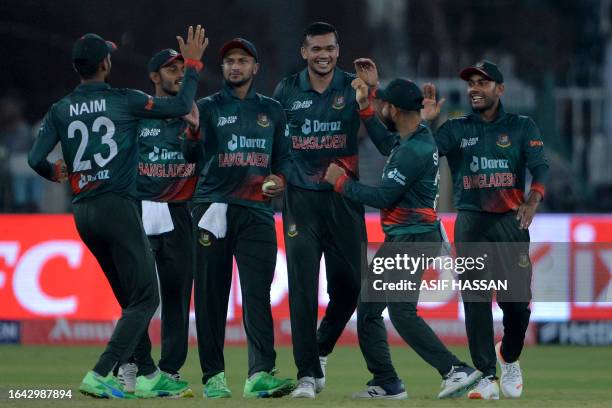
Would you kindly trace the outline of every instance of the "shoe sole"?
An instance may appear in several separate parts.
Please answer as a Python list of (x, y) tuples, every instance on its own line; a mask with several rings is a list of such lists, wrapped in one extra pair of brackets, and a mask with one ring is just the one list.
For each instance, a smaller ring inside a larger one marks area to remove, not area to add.
[(126, 396), (127, 393), (120, 390), (114, 390), (121, 394), (121, 396), (113, 394), (110, 390), (106, 391), (101, 391), (86, 384), (81, 384), (79, 391), (83, 395), (99, 399), (134, 399), (138, 398), (133, 395), (135, 394), (127, 394), (130, 396)]
[(377, 396), (363, 396), (353, 395), (353, 399), (360, 399), (364, 400), (371, 399), (376, 399), (397, 400), (404, 400), (408, 398), (408, 395), (406, 391), (405, 391), (398, 394), (391, 395)]
[(231, 398), (232, 396), (231, 392), (230, 394), (217, 396), (208, 396), (205, 394), (203, 394), (203, 398), (206, 399), (220, 399)]
[(306, 393), (294, 394), (292, 392), (291, 396), (292, 398), (301, 399), (315, 399), (316, 392), (315, 394)]
[(482, 372), (478, 371), (473, 372), (475, 373), (470, 374), (467, 378), (467, 382), (463, 384), (457, 384), (457, 386), (449, 388), (448, 390), (444, 390), (438, 394), (438, 399), (452, 398), (456, 398), (461, 397), (467, 393), (468, 389), (482, 377)]
[(95, 398), (100, 399), (109, 399), (110, 397), (106, 394), (99, 394), (80, 389), (79, 392), (84, 395), (86, 396)]
[(85, 396), (86, 396), (98, 399), (138, 399), (138, 397), (133, 394), (129, 393), (126, 393), (130, 396), (128, 397), (122, 397), (114, 396), (104, 392), (102, 393), (81, 389), (79, 389), (79, 392)]
[[(468, 395), (469, 400), (470, 399), (481, 400), (485, 400), (480, 393), (475, 393)], [(490, 400), (499, 400), (499, 395), (497, 396), (492, 396), (494, 397), (487, 399)]]
[(280, 398), (285, 396), (289, 394), (296, 388), (295, 384), (288, 383), (271, 390), (260, 391), (251, 393), (243, 393), (243, 398)]
[(143, 393), (134, 393), (139, 398), (147, 399), (150, 398), (160, 398), (177, 399), (187, 397), (193, 397), (193, 391), (189, 388), (184, 389), (178, 392), (158, 391), (154, 391)]

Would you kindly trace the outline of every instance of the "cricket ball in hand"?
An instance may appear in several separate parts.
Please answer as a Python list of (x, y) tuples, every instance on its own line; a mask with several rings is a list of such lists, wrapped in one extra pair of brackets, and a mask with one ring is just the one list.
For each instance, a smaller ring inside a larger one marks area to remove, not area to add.
[(277, 185), (275, 181), (271, 180), (268, 180), (262, 184), (262, 191), (266, 192), (269, 189), (276, 186)]

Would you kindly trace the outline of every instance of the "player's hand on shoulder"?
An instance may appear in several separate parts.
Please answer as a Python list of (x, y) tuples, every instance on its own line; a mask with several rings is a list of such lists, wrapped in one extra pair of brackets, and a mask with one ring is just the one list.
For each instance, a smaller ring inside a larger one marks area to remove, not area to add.
[(193, 26), (189, 26), (186, 41), (181, 36), (177, 36), (177, 40), (179, 44), (180, 52), (185, 59), (200, 60), (208, 45), (209, 40), (205, 35), (205, 29), (200, 25), (195, 26), (195, 30)]
[(423, 85), (423, 97), (424, 95), (423, 104), (423, 108), (420, 113), (422, 119), (428, 121), (432, 121), (436, 120), (440, 113), (441, 108), (445, 101), (445, 97), (437, 101), (436, 96), (436, 86), (432, 83), (427, 83)]
[(326, 181), (332, 185), (335, 185), (337, 181), (342, 175), (346, 175), (346, 174), (345, 170), (341, 167), (334, 163), (331, 163), (328, 167), (324, 178), (325, 180)]
[(281, 195), (285, 188), (284, 182), (282, 178), (274, 174), (271, 174), (265, 178), (262, 187), (262, 192), (264, 196), (268, 197), (273, 198), (277, 197)]
[(365, 82), (369, 87), (373, 88), (378, 86), (379, 79), (376, 65), (372, 59), (366, 58), (359, 58), (354, 61), (354, 65), (357, 76)]

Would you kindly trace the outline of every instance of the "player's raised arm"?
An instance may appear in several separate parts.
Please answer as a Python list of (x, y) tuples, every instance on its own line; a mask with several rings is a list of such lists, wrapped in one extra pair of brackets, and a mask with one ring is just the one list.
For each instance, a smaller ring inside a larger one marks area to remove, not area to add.
[(421, 109), (421, 118), (426, 121), (431, 122), (435, 121), (440, 114), (441, 108), (445, 101), (445, 97), (437, 101), (436, 96), (436, 89), (434, 83), (427, 83), (423, 85), (423, 109)]
[(177, 117), (186, 115), (190, 112), (197, 89), (197, 85), (199, 77), (199, 72), (203, 67), (201, 60), (202, 56), (208, 45), (208, 39), (205, 35), (205, 30), (199, 25), (194, 28), (191, 25), (188, 29), (186, 40), (179, 36), (177, 36), (181, 54), (184, 58), (185, 70), (185, 74), (181, 88), (178, 94), (174, 97), (156, 97), (150, 96), (142, 92), (133, 90), (128, 90), (128, 102), (132, 115), (143, 117), (155, 117), (159, 118), (170, 117)]
[(375, 111), (371, 102), (371, 94), (369, 93), (368, 84), (361, 78), (356, 78), (351, 84), (356, 92), (356, 99), (359, 105), (359, 115), (362, 120), (367, 131), (372, 141), (382, 155), (388, 156), (396, 141), (397, 137), (395, 133), (388, 131), (387, 127), (376, 116)]
[(366, 83), (369, 88), (377, 88), (379, 85), (379, 78), (377, 68), (373, 60), (366, 58), (359, 58), (354, 61), (354, 65), (357, 76)]

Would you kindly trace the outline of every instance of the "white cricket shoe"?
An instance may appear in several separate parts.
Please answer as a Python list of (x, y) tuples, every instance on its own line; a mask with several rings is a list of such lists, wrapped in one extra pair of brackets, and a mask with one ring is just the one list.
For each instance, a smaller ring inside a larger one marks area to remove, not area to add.
[(138, 366), (134, 363), (125, 363), (120, 366), (118, 370), (117, 378), (119, 382), (122, 386), (124, 391), (128, 393), (134, 393), (135, 391), (136, 380), (138, 371)]
[(315, 378), (315, 390), (317, 394), (321, 392), (325, 387), (326, 383), (326, 366), (328, 357), (326, 356), (319, 356), (320, 365), (322, 370), (323, 376), (322, 378)]
[(441, 390), (437, 397), (440, 399), (447, 398), (455, 398), (463, 396), (467, 392), (468, 388), (477, 382), (483, 374), (479, 371), (469, 366), (453, 366), (448, 374), (445, 375), (441, 385)]
[(480, 379), (476, 386), (469, 391), (467, 395), (468, 399), (499, 400), (499, 386), (497, 382), (493, 376), (488, 376)]
[(501, 354), (501, 342), (498, 342), (495, 347), (498, 362), (501, 368), (500, 384), (503, 395), (508, 398), (518, 398), (522, 395), (523, 385), (522, 372), (518, 360), (512, 363), (506, 363)]
[(298, 379), (298, 383), (296, 388), (290, 394), (292, 398), (307, 398), (314, 399), (316, 394), (315, 387), (315, 379), (312, 377), (303, 377)]

